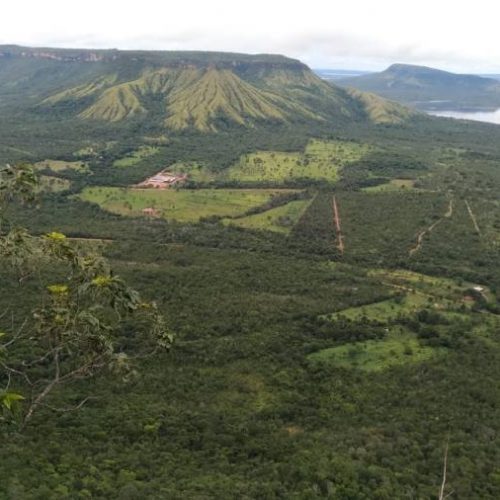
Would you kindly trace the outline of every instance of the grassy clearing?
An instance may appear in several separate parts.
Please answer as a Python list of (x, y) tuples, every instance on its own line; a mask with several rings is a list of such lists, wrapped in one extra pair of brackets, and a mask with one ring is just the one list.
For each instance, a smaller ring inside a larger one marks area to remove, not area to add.
[(395, 366), (422, 362), (432, 358), (440, 353), (443, 349), (422, 346), (414, 335), (402, 329), (398, 329), (391, 332), (382, 340), (371, 340), (329, 348), (320, 351), (309, 355), (308, 359), (312, 362), (321, 363), (327, 363), (337, 367), (358, 369), (369, 372), (377, 372)]
[(260, 152), (244, 155), (239, 162), (230, 168), (226, 175), (229, 180), (245, 182), (256, 182), (261, 181), (282, 182), (295, 179), (313, 179), (333, 182), (338, 179), (340, 170), (347, 165), (360, 159), (370, 151), (370, 147), (352, 142), (311, 140), (303, 153), (267, 152)]
[(50, 176), (46, 176), (42, 175), (39, 180), (40, 182), (38, 189), (39, 192), (46, 192), (44, 193), (50, 192), (54, 193), (57, 192), (61, 192), (67, 190), (71, 187), (71, 183), (68, 179), (63, 179)]
[(432, 305), (432, 301), (423, 294), (415, 293), (409, 293), (405, 296), (399, 297), (358, 307), (349, 308), (334, 314), (325, 316), (326, 319), (337, 320), (343, 318), (355, 321), (375, 321), (385, 323), (396, 319), (398, 316), (416, 312), (426, 306)]
[(282, 181), (286, 179), (295, 177), (301, 165), (301, 153), (267, 152), (257, 152), (243, 156), (236, 165), (232, 166), (227, 173), (227, 177), (231, 180), (235, 180), (244, 182), (267, 181)]
[(272, 189), (225, 189), (177, 190), (128, 189), (108, 187), (85, 188), (79, 196), (83, 200), (99, 204), (105, 210), (122, 215), (131, 216), (143, 216), (142, 210), (146, 208), (153, 208), (158, 211), (158, 215), (167, 219), (185, 222), (195, 222), (204, 217), (232, 217), (242, 215), (250, 209), (267, 203), (272, 196), (285, 191)]
[(394, 270), (376, 269), (370, 271), (369, 275), (380, 279), (386, 284), (393, 287), (395, 289), (422, 295), (432, 298), (433, 302), (439, 304), (443, 307), (452, 307), (460, 303), (466, 288), (473, 285), (465, 284), (459, 285), (451, 279), (431, 276), (406, 270)]
[(113, 166), (116, 167), (129, 167), (133, 166), (137, 164), (144, 159), (158, 153), (159, 149), (158, 147), (150, 146), (142, 146), (125, 157), (114, 161)]
[(34, 164), (35, 168), (41, 169), (48, 169), (54, 172), (61, 172), (67, 170), (71, 170), (82, 173), (89, 173), (90, 170), (87, 163), (79, 161), (70, 162), (66, 161), (56, 160), (45, 160)]
[(414, 190), (416, 181), (411, 179), (392, 179), (391, 181), (384, 184), (363, 188), (363, 191), (368, 192), (380, 192), (395, 191)]
[(168, 167), (167, 171), (176, 174), (188, 174), (188, 178), (193, 181), (203, 183), (208, 183), (216, 180), (217, 175), (202, 165), (194, 162), (178, 162)]
[[(474, 284), (468, 283), (458, 284), (451, 279), (435, 277), (405, 270), (397, 270), (375, 269), (368, 272), (368, 276), (380, 280), (382, 284), (391, 287), (394, 291), (395, 297), (383, 301), (346, 309), (323, 317), (332, 320), (347, 319), (353, 321), (375, 321), (381, 323), (388, 323), (402, 316), (413, 314), (423, 308), (431, 308), (452, 319), (457, 315), (461, 315), (464, 304), (463, 299), (467, 289), (471, 288)], [(488, 293), (487, 288), (484, 293)]]
[(312, 200), (299, 200), (293, 201), (285, 205), (274, 208), (264, 212), (236, 219), (225, 219), (224, 224), (232, 225), (249, 229), (259, 229), (277, 232), (285, 234), (289, 234), (292, 229), (310, 204)]

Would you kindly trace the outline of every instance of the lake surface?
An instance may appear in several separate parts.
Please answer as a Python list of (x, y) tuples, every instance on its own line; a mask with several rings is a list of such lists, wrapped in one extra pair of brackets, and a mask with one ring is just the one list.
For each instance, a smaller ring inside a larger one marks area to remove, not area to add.
[(463, 111), (426, 111), (430, 114), (436, 116), (470, 120), (498, 124), (500, 124), (500, 109), (493, 111), (471, 111), (467, 112)]

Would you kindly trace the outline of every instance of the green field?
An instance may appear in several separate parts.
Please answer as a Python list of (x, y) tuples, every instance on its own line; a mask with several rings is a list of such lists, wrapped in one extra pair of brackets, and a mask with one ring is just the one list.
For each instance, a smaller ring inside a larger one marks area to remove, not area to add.
[(230, 189), (220, 189), (182, 190), (178, 191), (173, 190), (128, 189), (108, 187), (96, 187), (92, 188), (85, 188), (79, 196), (82, 200), (99, 204), (105, 210), (122, 215), (133, 216), (141, 216), (143, 208), (155, 208), (161, 217), (172, 220), (187, 222), (197, 221), (204, 217), (229, 217), (243, 215), (250, 209), (265, 204), (275, 195), (290, 191), (271, 189), (248, 189), (244, 190)]
[(374, 321), (384, 323), (394, 321), (399, 317), (413, 314), (424, 308), (431, 308), (446, 313), (460, 309), (463, 304), (463, 298), (468, 287), (473, 286), (472, 284), (466, 284), (459, 286), (452, 280), (444, 278), (439, 278), (404, 270), (391, 271), (383, 269), (376, 269), (368, 272), (368, 275), (379, 279), (381, 283), (393, 289), (395, 296), (389, 299), (357, 307), (352, 307), (324, 317), (331, 320), (346, 319), (353, 321)]
[(71, 162), (58, 160), (52, 160), (48, 159), (35, 164), (35, 167), (39, 169), (48, 169), (54, 172), (61, 172), (67, 170), (72, 170), (77, 172), (86, 173), (90, 172), (88, 165), (84, 162), (79, 161), (75, 161)]
[(249, 229), (260, 229), (277, 232), (285, 234), (289, 234), (291, 230), (310, 204), (312, 200), (297, 200), (261, 213), (251, 215), (235, 219), (225, 219), (223, 223)]
[(137, 164), (144, 159), (153, 155), (157, 153), (160, 150), (156, 147), (152, 146), (141, 146), (136, 150), (124, 157), (114, 161), (113, 164), (114, 167), (129, 167), (133, 166)]
[(177, 174), (188, 174), (190, 180), (196, 182), (205, 183), (209, 183), (217, 179), (217, 175), (204, 166), (198, 163), (194, 162), (178, 162), (169, 166), (167, 170), (169, 172)]
[(282, 182), (295, 179), (315, 179), (333, 182), (338, 179), (340, 170), (347, 165), (360, 159), (370, 151), (370, 147), (353, 142), (311, 140), (306, 147), (304, 153), (266, 152), (262, 151), (245, 155), (234, 165), (230, 168), (226, 175), (229, 180), (245, 182), (256, 182), (261, 181)]
[(400, 329), (389, 333), (383, 340), (371, 340), (324, 349), (308, 356), (308, 360), (315, 363), (324, 363), (343, 368), (353, 368), (371, 372), (381, 371), (394, 366), (425, 361), (439, 354), (444, 349), (439, 349), (421, 345), (415, 335)]
[(389, 299), (384, 301), (369, 304), (365, 306), (349, 308), (335, 314), (325, 317), (334, 320), (343, 318), (354, 321), (367, 321), (388, 322), (395, 319), (400, 315), (416, 312), (423, 307), (430, 304), (429, 298), (422, 294), (418, 293), (410, 293), (402, 298)]
[(64, 191), (71, 187), (71, 182), (68, 180), (55, 177), (42, 175), (39, 179), (40, 183), (38, 187), (39, 192), (45, 192), (45, 193), (49, 192), (54, 193)]
[(370, 192), (400, 191), (409, 190), (415, 189), (415, 180), (409, 179), (393, 179), (386, 183), (374, 186), (363, 188), (363, 191)]

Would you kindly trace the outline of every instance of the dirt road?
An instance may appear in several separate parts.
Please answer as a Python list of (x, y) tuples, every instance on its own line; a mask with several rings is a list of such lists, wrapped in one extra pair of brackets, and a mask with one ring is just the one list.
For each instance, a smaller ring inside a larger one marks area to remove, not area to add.
[(334, 195), (332, 201), (333, 216), (333, 220), (336, 232), (337, 247), (340, 253), (343, 254), (345, 249), (344, 245), (343, 234), (342, 236), (340, 217), (336, 198)]
[(417, 236), (417, 242), (415, 247), (411, 248), (409, 252), (409, 256), (411, 256), (421, 249), (425, 235), (431, 232), (442, 222), (446, 219), (451, 217), (453, 214), (453, 198), (450, 198), (446, 213), (439, 219), (430, 226), (420, 232)]

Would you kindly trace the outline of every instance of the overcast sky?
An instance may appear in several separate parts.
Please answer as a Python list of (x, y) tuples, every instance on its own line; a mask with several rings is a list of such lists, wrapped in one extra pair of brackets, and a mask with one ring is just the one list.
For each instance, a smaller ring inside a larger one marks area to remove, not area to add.
[(41, 46), (136, 49), (193, 50), (217, 50), (256, 53), (280, 53), (300, 59), (315, 68), (334, 68), (379, 70), (394, 62), (423, 64), (461, 72), (500, 72), (500, 36), (498, 30), (500, 3), (493, 0), (476, 0), (472, 2), (445, 0), (304, 0), (300, 1), (252, 0), (134, 0), (39, 0), (9, 1), (3, 0), (0, 10), (0, 42)]

